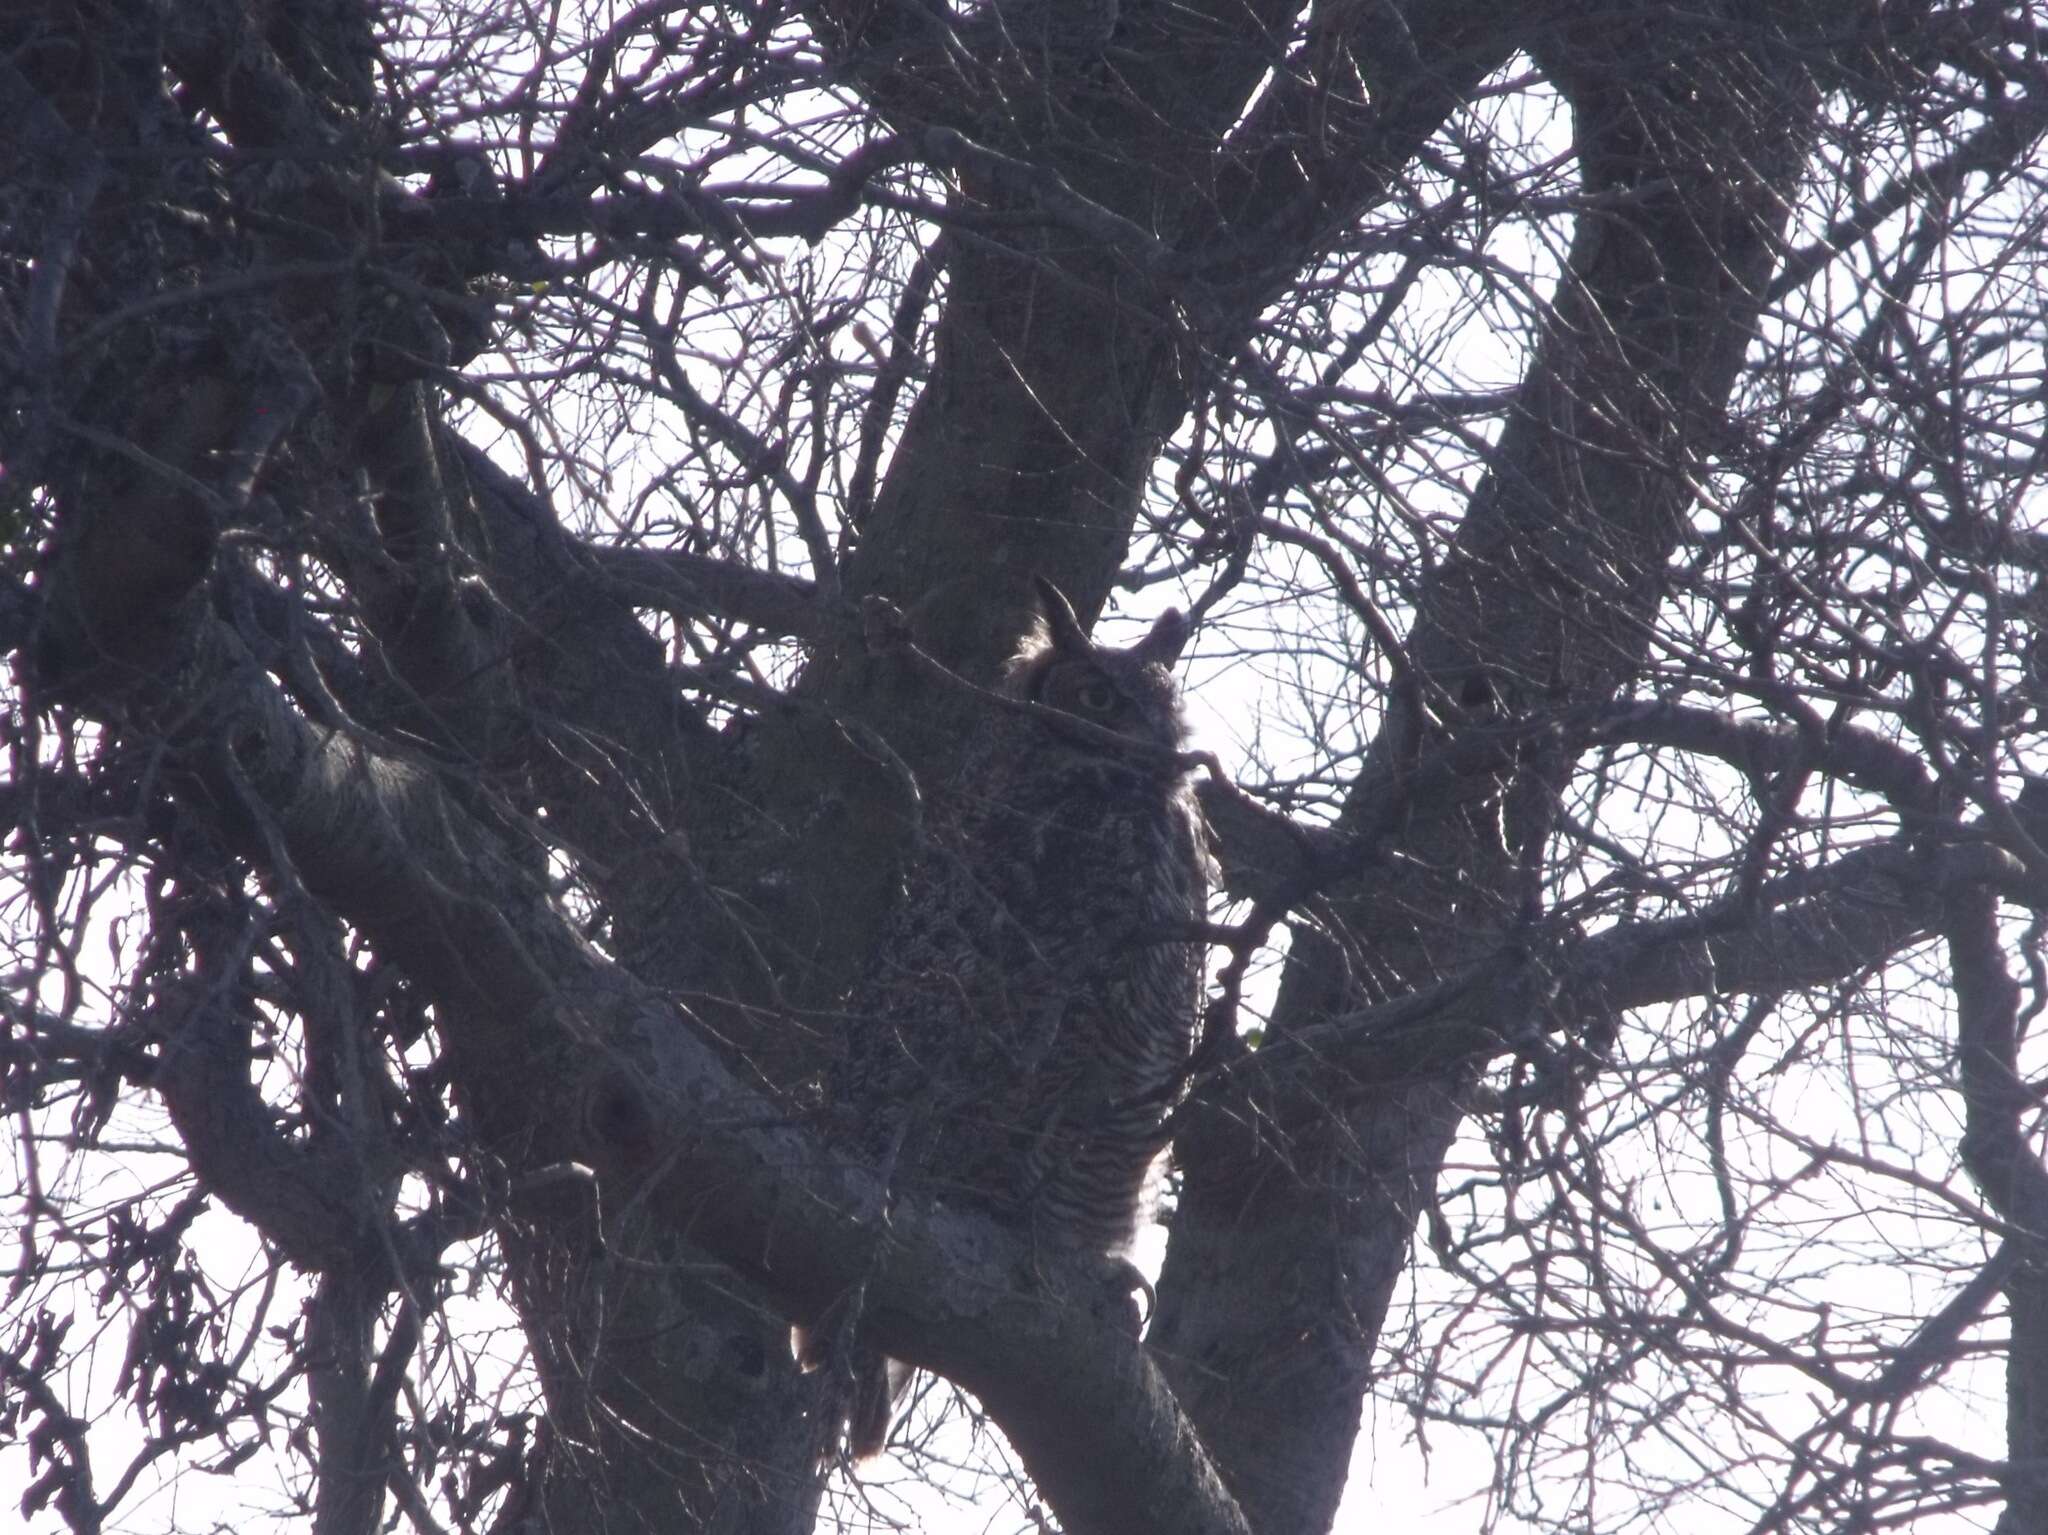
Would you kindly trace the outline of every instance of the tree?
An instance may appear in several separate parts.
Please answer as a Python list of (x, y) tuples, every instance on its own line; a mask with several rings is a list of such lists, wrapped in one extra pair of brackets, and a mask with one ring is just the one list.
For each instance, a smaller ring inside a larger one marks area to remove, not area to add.
[[(789, 1358), (791, 1322), (860, 1338), (971, 1392), (1063, 1528), (1301, 1534), (1331, 1527), (1368, 1393), (1486, 1432), (1498, 1462), (1487, 1517), (1602, 1531), (1721, 1511), (1732, 1528), (1873, 1530), (1958, 1511), (2008, 1533), (2048, 1528), (2048, 1184), (2030, 1023), (2048, 996), (2042, 613), (2044, 28), (2031, 5), (1198, 3), (443, 5), (25, 0), (0, 17), (6, 647), (11, 654), (6, 1079), (19, 1224), (0, 1346), (24, 1511), (96, 1531), (167, 1467), (229, 1471), (265, 1454), (315, 1528), (796, 1531), (862, 1517), (860, 1472), (818, 1473), (846, 1381)], [(1029, 617), (1034, 573), (1082, 610), (1192, 605), (1197, 702), (1257, 723), (1199, 765), (1227, 898), (1209, 929), (1217, 978), (1176, 1126), (1154, 1310), (1143, 1342), (1000, 1222), (912, 1197), (817, 1133), (813, 1092), (845, 999), (915, 868), (922, 793), (954, 768)], [(475, 1317), (479, 1293), (516, 1313), (524, 1352), (508, 1364)], [(953, 1440), (911, 1437), (904, 1463), (936, 1477)]]

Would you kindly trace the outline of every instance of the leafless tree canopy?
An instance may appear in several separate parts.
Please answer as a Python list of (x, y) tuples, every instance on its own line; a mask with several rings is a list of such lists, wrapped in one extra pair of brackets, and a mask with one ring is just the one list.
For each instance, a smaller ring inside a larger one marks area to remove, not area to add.
[[(0, 1478), (36, 1529), (197, 1528), (267, 1510), (326, 1534), (855, 1529), (977, 1497), (997, 1529), (1323, 1535), (1362, 1428), (1486, 1448), (1466, 1528), (1592, 1531), (2048, 1530), (2048, 1194), (2034, 1021), (2048, 901), (2047, 18), (2033, 3), (1462, 0), (555, 0), (8, 0), (0, 21), (0, 637), (8, 655), (3, 1096), (12, 1148), (0, 1344)], [(1035, 574), (1109, 625), (1188, 607), (1202, 791), (1223, 875), (1202, 1041), (1178, 1108), (1155, 1305), (1142, 1343), (1021, 1231), (893, 1186), (817, 1133), (816, 1093), (847, 997), (913, 872), (930, 788), (954, 770), (1029, 619)], [(791, 1361), (791, 1322), (914, 1361), (937, 1378), (885, 1463), (825, 1464), (846, 1372)]]

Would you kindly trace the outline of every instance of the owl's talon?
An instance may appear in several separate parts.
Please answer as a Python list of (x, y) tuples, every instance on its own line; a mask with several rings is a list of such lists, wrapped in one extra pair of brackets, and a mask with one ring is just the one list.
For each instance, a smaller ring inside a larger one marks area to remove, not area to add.
[[(1124, 1305), (1132, 1337), (1137, 1338), (1149, 1324), (1156, 1308), (1156, 1294), (1153, 1286), (1140, 1269), (1127, 1259), (1112, 1259), (1114, 1267), (1111, 1282), (1112, 1291)], [(1142, 1308), (1132, 1303), (1133, 1297), (1142, 1295)]]

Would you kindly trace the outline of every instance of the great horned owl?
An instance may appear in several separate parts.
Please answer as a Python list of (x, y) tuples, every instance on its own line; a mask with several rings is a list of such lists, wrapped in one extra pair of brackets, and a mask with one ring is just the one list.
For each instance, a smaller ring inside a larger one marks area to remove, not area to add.
[[(1178, 756), (1185, 731), (1170, 670), (1189, 634), (1186, 619), (1170, 610), (1138, 644), (1124, 651), (1092, 644), (1059, 589), (1040, 580), (1041, 623), (1006, 671), (1005, 692), (1055, 712), (999, 711), (930, 812), (927, 847), (876, 963), (848, 1001), (844, 1049), (831, 1094), (840, 1130), (888, 1173), (890, 1187), (969, 1205), (1026, 1231), (1036, 1250), (1121, 1256), (1135, 1238), (1197, 1023), (1203, 955), (1190, 930), (1205, 910), (1207, 854), (1199, 813)], [(856, 1362), (849, 1445), (857, 1457), (879, 1452), (909, 1371), (870, 1353)]]

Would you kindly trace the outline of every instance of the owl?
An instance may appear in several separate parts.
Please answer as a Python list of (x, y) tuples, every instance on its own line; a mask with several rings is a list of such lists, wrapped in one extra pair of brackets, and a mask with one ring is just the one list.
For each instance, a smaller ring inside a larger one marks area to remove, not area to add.
[[(1182, 1085), (1199, 1015), (1203, 958), (1193, 927), (1206, 910), (1206, 837), (1180, 755), (1185, 731), (1171, 669), (1188, 636), (1187, 620), (1170, 610), (1129, 650), (1094, 645), (1057, 587), (1039, 580), (1040, 623), (1005, 671), (1004, 692), (1043, 711), (994, 710), (956, 777), (933, 799), (925, 851), (875, 963), (847, 1001), (842, 1049), (829, 1095), (838, 1131), (883, 1171), (892, 1195), (910, 1191), (981, 1211), (1026, 1233), (1034, 1252), (1123, 1256), (1145, 1218), (1151, 1177), (1165, 1147), (1164, 1122)], [(871, 1353), (856, 1359), (848, 1444), (858, 1458), (879, 1452), (909, 1370)]]

